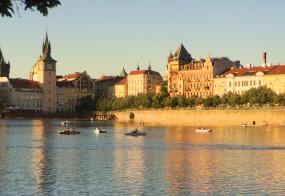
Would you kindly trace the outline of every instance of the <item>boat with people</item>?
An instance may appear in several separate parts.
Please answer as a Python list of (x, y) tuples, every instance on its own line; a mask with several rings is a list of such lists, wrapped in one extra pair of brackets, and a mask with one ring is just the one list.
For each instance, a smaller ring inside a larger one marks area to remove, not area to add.
[(107, 133), (107, 129), (106, 131), (103, 127), (101, 128), (96, 127), (95, 130), (93, 130), (95, 134), (106, 133)]
[(203, 127), (199, 127), (200, 128), (196, 129), (196, 132), (199, 133), (208, 133), (212, 132), (212, 129), (208, 129)]
[(132, 136), (136, 137), (141, 136), (145, 136), (148, 134), (145, 132), (139, 132), (138, 129), (136, 129), (128, 133), (125, 133), (126, 136)]
[(242, 123), (242, 125), (240, 126), (244, 127), (248, 127), (250, 126), (246, 123)]
[(76, 131), (75, 129), (71, 128), (67, 127), (69, 128), (67, 128), (63, 130), (58, 132), (58, 134), (70, 135), (79, 134), (80, 134), (80, 131)]

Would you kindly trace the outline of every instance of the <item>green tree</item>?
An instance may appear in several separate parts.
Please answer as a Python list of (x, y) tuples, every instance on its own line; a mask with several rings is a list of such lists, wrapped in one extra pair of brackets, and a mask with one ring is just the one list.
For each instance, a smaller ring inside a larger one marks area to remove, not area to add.
[(261, 106), (261, 105), (273, 103), (274, 102), (274, 98), (276, 95), (271, 89), (264, 86), (262, 86), (258, 88), (252, 88), (244, 93), (243, 97), (244, 101), (245, 101), (251, 105), (253, 105), (257, 104)]
[(161, 85), (161, 94), (166, 97), (167, 96), (169, 96), (168, 88), (168, 84), (167, 80), (164, 80)]
[(35, 9), (45, 16), (48, 14), (49, 9), (59, 6), (62, 3), (58, 0), (0, 0), (0, 13), (2, 17), (6, 16), (11, 18), (15, 11), (15, 9), (19, 11), (20, 7), (24, 7), (24, 10), (35, 10)]

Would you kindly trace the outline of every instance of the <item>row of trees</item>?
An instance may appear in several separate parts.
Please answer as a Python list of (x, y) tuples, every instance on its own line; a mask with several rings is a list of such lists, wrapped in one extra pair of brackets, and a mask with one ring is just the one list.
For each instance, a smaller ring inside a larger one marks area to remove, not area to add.
[(194, 107), (198, 106), (203, 107), (239, 107), (262, 106), (267, 104), (270, 105), (274, 105), (285, 106), (285, 94), (278, 95), (270, 89), (263, 86), (258, 88), (253, 88), (249, 90), (242, 95), (234, 94), (230, 92), (226, 94), (221, 97), (217, 96), (212, 96), (207, 98), (195, 97), (186, 98), (185, 96), (170, 97), (164, 84), (161, 94), (149, 94), (119, 98), (114, 97), (110, 98), (101, 98), (95, 101), (90, 98), (85, 98), (79, 106), (77, 111), (83, 112), (84, 111), (93, 111), (91, 110), (104, 111), (118, 110), (129, 109), (152, 108), (173, 108)]

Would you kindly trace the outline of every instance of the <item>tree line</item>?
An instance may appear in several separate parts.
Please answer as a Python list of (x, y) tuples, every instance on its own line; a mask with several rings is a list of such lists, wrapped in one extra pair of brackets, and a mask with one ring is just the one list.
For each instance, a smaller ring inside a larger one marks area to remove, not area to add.
[(270, 89), (264, 86), (257, 88), (253, 88), (240, 95), (229, 92), (225, 94), (221, 97), (216, 95), (217, 96), (211, 96), (207, 98), (203, 98), (195, 96), (188, 98), (182, 96), (170, 97), (165, 86), (164, 86), (160, 94), (143, 94), (136, 96), (131, 96), (119, 98), (113, 97), (108, 98), (102, 97), (97, 100), (93, 100), (85, 98), (85, 101), (81, 101), (77, 109), (78, 112), (89, 111), (93, 110), (102, 111), (122, 110), (129, 109), (159, 108), (191, 108), (199, 106), (200, 107), (210, 108), (223, 107), (259, 107), (264, 105), (277, 106), (285, 106), (285, 94), (280, 94), (278, 95)]

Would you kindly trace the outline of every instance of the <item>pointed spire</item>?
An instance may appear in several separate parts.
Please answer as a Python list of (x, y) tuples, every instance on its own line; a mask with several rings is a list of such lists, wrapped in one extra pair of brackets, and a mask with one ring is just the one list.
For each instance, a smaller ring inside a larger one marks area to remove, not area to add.
[(42, 48), (43, 57), (44, 59), (48, 57), (49, 59), (51, 56), (51, 46), (50, 42), (48, 38), (48, 33), (46, 32), (45, 42), (44, 40)]
[(152, 70), (151, 69), (150, 59), (149, 61), (148, 70)]
[(125, 70), (124, 66), (123, 66), (121, 71), (119, 75), (121, 77), (126, 77), (128, 75), (126, 71)]
[(138, 60), (137, 70), (139, 71), (140, 69), (139, 62)]
[(191, 55), (190, 55), (182, 43), (181, 44), (179, 48), (178, 47), (174, 55), (175, 60), (191, 61), (192, 59)]

